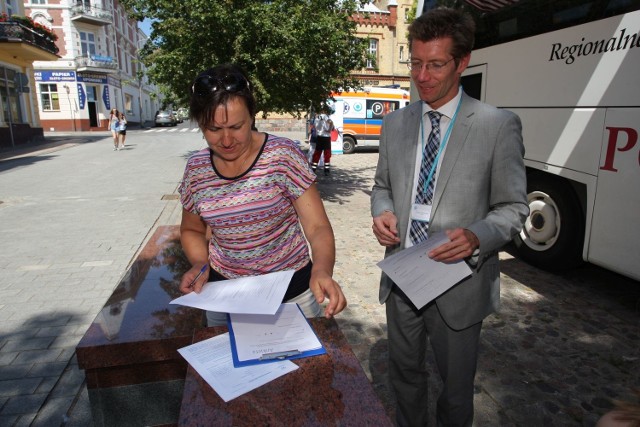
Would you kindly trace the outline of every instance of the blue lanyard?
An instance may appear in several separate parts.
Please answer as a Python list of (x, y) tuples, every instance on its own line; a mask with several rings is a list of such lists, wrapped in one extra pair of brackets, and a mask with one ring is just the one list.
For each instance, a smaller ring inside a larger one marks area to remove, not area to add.
[[(423, 193), (426, 193), (428, 184), (431, 180), (435, 171), (437, 165), (442, 152), (447, 144), (449, 137), (455, 121), (461, 104), (462, 96), (461, 96), (453, 116), (451, 120), (446, 133), (442, 142), (439, 147), (438, 152), (431, 167), (427, 178), (423, 184)], [(421, 120), (421, 138), (422, 152), (424, 156), (424, 131), (423, 120)]]

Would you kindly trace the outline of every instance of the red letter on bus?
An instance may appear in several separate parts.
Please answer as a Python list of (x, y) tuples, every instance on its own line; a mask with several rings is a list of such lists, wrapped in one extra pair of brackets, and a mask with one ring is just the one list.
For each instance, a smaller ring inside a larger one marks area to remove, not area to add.
[(627, 151), (634, 147), (638, 139), (638, 133), (634, 128), (618, 127), (606, 127), (609, 132), (609, 136), (605, 161), (604, 165), (599, 168), (602, 170), (607, 170), (617, 172), (613, 165), (618, 137), (619, 132), (626, 132), (627, 136), (627, 142), (625, 146), (617, 150), (621, 152)]

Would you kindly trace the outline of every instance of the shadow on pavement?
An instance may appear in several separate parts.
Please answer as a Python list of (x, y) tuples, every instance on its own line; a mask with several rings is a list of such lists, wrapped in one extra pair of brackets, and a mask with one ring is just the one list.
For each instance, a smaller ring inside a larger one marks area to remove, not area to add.
[(376, 394), (383, 405), (387, 414), (391, 420), (395, 420), (395, 399), (388, 381), (388, 340), (385, 338), (376, 341), (369, 351), (369, 362), (371, 374), (372, 385)]
[[(573, 290), (583, 295), (586, 293), (590, 295), (587, 305), (597, 305), (610, 311), (620, 314), (624, 312), (637, 318), (640, 313), (640, 282), (628, 278), (592, 264), (585, 263), (578, 267), (567, 271), (559, 272), (548, 272), (529, 265), (513, 257), (514, 259), (501, 261), (501, 271), (530, 288), (547, 297), (564, 297)], [(579, 303), (580, 299), (576, 299), (572, 303)]]
[(24, 414), (21, 422), (26, 421), (25, 406), (33, 408), (33, 422), (37, 425), (61, 425), (71, 405), (75, 400), (78, 389), (84, 380), (84, 375), (74, 366), (73, 349), (82, 336), (77, 334), (78, 324), (85, 320), (77, 318), (77, 314), (63, 311), (34, 315), (16, 327), (3, 326), (0, 336), (0, 345), (3, 357), (14, 357), (10, 364), (6, 364), (0, 368), (0, 394), (5, 400), (2, 409), (2, 416), (14, 413), (16, 418)]
[(347, 170), (342, 170), (334, 168), (329, 176), (324, 176), (321, 171), (318, 174), (318, 187), (322, 200), (326, 203), (332, 203), (343, 204), (348, 203), (350, 198), (357, 192), (361, 192), (365, 194), (369, 197), (371, 192), (371, 186), (369, 182), (366, 178), (370, 175), (368, 172), (371, 168), (354, 168)]
[(0, 172), (4, 172), (16, 168), (23, 167), (46, 161), (51, 160), (57, 157), (56, 155), (35, 155), (31, 156), (27, 155), (27, 156), (13, 158), (8, 160), (0, 160)]
[(21, 167), (41, 161), (50, 159), (56, 156), (45, 156), (42, 154), (47, 154), (76, 145), (100, 142), (111, 136), (104, 134), (88, 134), (81, 134), (46, 136), (44, 142), (27, 144), (13, 149), (4, 150), (0, 151), (0, 171), (6, 171), (16, 167)]
[(560, 274), (554, 274), (537, 269), (516, 258), (501, 260), (501, 310), (485, 319), (481, 341), (481, 354), (478, 367), (477, 384), (496, 402), (499, 412), (517, 425), (595, 425), (599, 417), (611, 408), (614, 400), (628, 398), (630, 391), (640, 383), (640, 352), (638, 346), (640, 332), (638, 328), (640, 287), (638, 283), (591, 265)]

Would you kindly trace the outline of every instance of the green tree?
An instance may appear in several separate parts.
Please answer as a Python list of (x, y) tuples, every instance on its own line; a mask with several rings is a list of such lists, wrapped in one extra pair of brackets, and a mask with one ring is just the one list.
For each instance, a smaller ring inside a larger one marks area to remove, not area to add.
[(356, 25), (349, 17), (367, 0), (184, 0), (177, 2), (170, 0), (121, 0), (134, 18), (141, 20), (147, 18), (153, 20), (149, 41), (141, 53), (141, 57), (147, 68), (150, 80), (171, 90), (177, 103), (186, 103), (189, 97), (191, 83), (198, 72), (221, 63), (230, 62), (237, 63), (248, 72), (252, 80), (259, 108), (264, 113), (290, 113), (299, 115), (312, 105), (318, 108), (332, 90), (349, 87), (358, 87), (359, 83), (351, 77), (350, 71), (365, 67), (367, 40), (355, 36)]

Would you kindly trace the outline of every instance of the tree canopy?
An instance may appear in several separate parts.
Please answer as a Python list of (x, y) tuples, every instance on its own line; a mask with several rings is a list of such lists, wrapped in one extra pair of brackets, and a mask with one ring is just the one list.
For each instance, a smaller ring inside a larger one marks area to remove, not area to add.
[(147, 69), (151, 81), (168, 89), (175, 97), (174, 102), (186, 104), (193, 79), (201, 71), (219, 64), (230, 62), (238, 64), (248, 72), (252, 81), (259, 108), (263, 113), (290, 113), (299, 115), (313, 105), (317, 109), (332, 91), (348, 87), (358, 87), (359, 83), (351, 77), (350, 72), (364, 67), (366, 59), (367, 39), (355, 37), (356, 25), (349, 18), (365, 0), (182, 0), (178, 2), (171, 0), (120, 0), (135, 19), (142, 20), (147, 18), (152, 20), (152, 33), (140, 56)]

